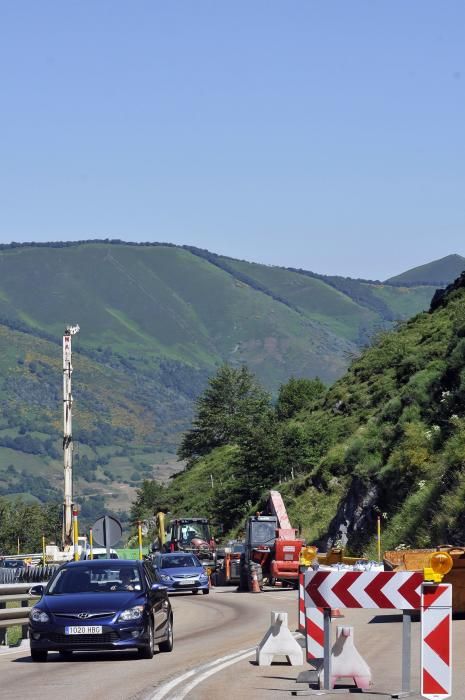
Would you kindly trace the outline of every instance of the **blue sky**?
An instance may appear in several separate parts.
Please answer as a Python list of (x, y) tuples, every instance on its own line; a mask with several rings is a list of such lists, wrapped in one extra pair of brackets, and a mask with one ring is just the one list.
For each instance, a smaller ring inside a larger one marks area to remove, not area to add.
[(449, 253), (465, 254), (465, 3), (461, 0), (339, 0), (212, 0), (130, 0), (0, 1), (0, 240), (4, 242), (115, 238), (196, 245), (220, 253), (264, 263), (300, 267), (320, 272), (381, 279)]

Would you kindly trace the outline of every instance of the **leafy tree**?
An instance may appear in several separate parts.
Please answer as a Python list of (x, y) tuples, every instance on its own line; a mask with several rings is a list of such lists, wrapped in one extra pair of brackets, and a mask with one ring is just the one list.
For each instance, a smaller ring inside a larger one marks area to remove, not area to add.
[(168, 510), (167, 503), (167, 490), (164, 485), (154, 480), (144, 480), (141, 487), (136, 492), (136, 499), (131, 506), (130, 517), (132, 521), (142, 520), (152, 517), (159, 511)]
[(6, 554), (12, 554), (17, 552), (18, 542), (22, 553), (39, 552), (42, 548), (42, 535), (45, 535), (47, 541), (58, 542), (61, 536), (62, 518), (62, 507), (58, 504), (49, 504), (43, 505), (36, 503), (28, 503), (19, 499), (12, 501), (0, 498), (0, 551)]
[(293, 377), (285, 384), (280, 387), (276, 408), (277, 417), (281, 420), (285, 420), (293, 417), (302, 410), (308, 407), (318, 399), (322, 397), (326, 390), (325, 386), (319, 378), (314, 379), (298, 378)]
[(184, 434), (178, 453), (179, 459), (187, 459), (192, 463), (196, 458), (207, 454), (216, 447), (234, 443), (257, 422), (270, 407), (270, 396), (263, 389), (255, 378), (245, 366), (238, 369), (223, 364), (218, 370), (216, 375), (209, 380), (209, 385), (196, 402), (196, 412), (192, 428)]

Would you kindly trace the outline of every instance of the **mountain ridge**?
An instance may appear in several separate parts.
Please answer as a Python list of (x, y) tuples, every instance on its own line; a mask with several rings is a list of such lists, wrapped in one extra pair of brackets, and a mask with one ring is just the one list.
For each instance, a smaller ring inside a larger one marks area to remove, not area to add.
[[(61, 375), (59, 366), (61, 338), (66, 322), (79, 323), (82, 330), (74, 339), (75, 435), (82, 459), (76, 466), (76, 482), (89, 492), (106, 493), (113, 472), (118, 494), (107, 500), (115, 510), (128, 502), (141, 479), (151, 475), (165, 478), (178, 468), (174, 455), (180, 434), (189, 427), (194, 402), (217, 367), (225, 361), (236, 367), (246, 363), (272, 393), (291, 376), (321, 377), (328, 385), (343, 374), (349, 362), (375, 334), (427, 307), (435, 287), (402, 288), (381, 283), (326, 276), (233, 259), (194, 247), (160, 243), (129, 243), (102, 240), (1, 245), (0, 250), (0, 328), (4, 351), (0, 364), (0, 494), (22, 493), (19, 487), (30, 473), (46, 473), (53, 488), (60, 488)], [(42, 405), (42, 413), (28, 405), (28, 392)], [(24, 461), (27, 473), (22, 480), (10, 468), (19, 469)], [(132, 438), (123, 432), (127, 425), (134, 427)], [(52, 426), (48, 432), (37, 429)]]

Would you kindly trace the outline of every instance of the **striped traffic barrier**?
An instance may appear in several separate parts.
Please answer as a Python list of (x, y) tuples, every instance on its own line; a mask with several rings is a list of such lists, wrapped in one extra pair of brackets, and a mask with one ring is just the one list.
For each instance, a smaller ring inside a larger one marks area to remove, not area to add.
[(304, 584), (304, 571), (299, 571), (299, 585), (298, 608), (298, 631), (304, 634), (306, 629), (305, 616), (305, 607)]
[(430, 700), (440, 700), (451, 696), (452, 679), (451, 673), (452, 587), (448, 584), (426, 583), (421, 572), (365, 572), (343, 571), (318, 571), (308, 570), (304, 577), (305, 632), (307, 653), (307, 661), (311, 662), (319, 658), (323, 660), (319, 665), (323, 675), (324, 689), (329, 690), (331, 682), (331, 608), (393, 609), (403, 610), (402, 683), (402, 692), (408, 694), (410, 690), (410, 627), (412, 610), (420, 610), (422, 627), (421, 646), (421, 696)]
[(424, 584), (422, 594), (421, 623), (421, 694), (424, 698), (435, 700), (451, 697), (452, 687), (452, 586), (448, 584)]
[(305, 631), (306, 653), (306, 658), (307, 662), (323, 661), (324, 655), (324, 612), (322, 608), (309, 607), (305, 609)]

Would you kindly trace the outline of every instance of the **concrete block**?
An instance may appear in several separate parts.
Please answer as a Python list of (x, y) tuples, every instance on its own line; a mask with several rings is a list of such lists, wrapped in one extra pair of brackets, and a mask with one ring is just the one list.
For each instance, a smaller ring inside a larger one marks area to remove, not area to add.
[[(368, 690), (372, 683), (372, 676), (371, 671), (368, 665), (356, 648), (354, 642), (354, 631), (353, 627), (339, 626), (336, 629), (336, 640), (333, 646), (331, 654), (331, 678), (330, 687), (334, 688), (336, 681), (342, 678), (352, 678), (356, 686), (361, 689)], [(323, 680), (323, 673), (320, 679)]]
[(277, 612), (273, 611), (271, 614), (271, 625), (264, 637), (256, 649), (256, 661), (259, 666), (266, 666), (271, 665), (274, 656), (285, 656), (290, 664), (298, 666), (303, 664), (304, 660), (303, 651), (301, 647), (293, 636), (288, 628), (288, 615), (284, 612)]

